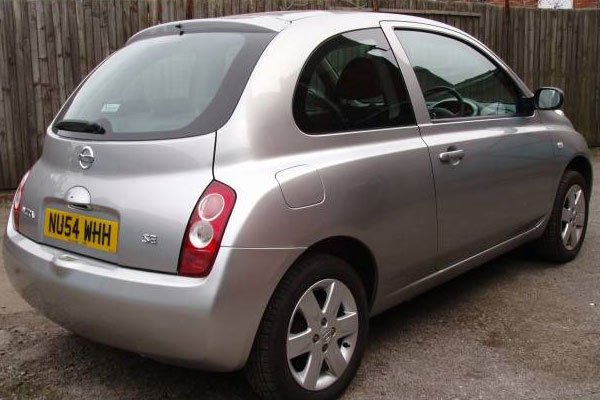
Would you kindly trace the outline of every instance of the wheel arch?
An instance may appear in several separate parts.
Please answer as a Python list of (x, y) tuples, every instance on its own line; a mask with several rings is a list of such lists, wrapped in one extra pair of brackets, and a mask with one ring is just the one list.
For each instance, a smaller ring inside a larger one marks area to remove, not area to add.
[(589, 159), (582, 155), (577, 155), (569, 162), (564, 171), (563, 174), (568, 170), (576, 171), (582, 174), (588, 185), (588, 188), (591, 193), (593, 182), (593, 170), (592, 165)]
[(340, 258), (347, 262), (357, 273), (364, 284), (370, 309), (372, 308), (376, 297), (378, 282), (378, 271), (374, 255), (366, 244), (355, 238), (348, 236), (333, 236), (319, 241), (310, 246), (300, 255), (298, 259), (309, 256), (313, 254), (323, 253), (332, 255)]

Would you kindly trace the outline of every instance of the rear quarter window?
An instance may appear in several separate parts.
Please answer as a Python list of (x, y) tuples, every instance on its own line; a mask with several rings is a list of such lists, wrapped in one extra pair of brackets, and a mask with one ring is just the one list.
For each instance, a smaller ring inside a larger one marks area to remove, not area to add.
[(332, 37), (320, 45), (308, 59), (299, 79), (293, 101), (293, 112), (296, 123), (303, 132), (311, 134), (322, 134), (415, 125), (415, 119), (412, 106), (406, 86), (392, 51), (380, 28), (352, 31)]

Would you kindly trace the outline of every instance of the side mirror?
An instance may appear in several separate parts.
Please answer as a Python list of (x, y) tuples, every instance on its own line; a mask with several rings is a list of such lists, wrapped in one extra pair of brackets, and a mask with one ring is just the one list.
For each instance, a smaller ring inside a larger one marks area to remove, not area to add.
[(534, 99), (535, 108), (542, 110), (553, 110), (560, 109), (562, 105), (564, 100), (564, 96), (563, 92), (559, 89), (551, 87), (542, 87), (535, 92)]

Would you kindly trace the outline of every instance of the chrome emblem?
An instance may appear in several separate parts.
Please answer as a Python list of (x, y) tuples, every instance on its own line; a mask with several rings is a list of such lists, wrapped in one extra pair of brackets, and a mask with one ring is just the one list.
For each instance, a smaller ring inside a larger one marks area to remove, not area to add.
[(35, 219), (36, 214), (35, 213), (33, 210), (27, 207), (23, 206), (22, 209), (22, 213), (30, 218)]
[(333, 337), (334, 332), (332, 328), (331, 328), (324, 330), (322, 333), (323, 342), (328, 345), (331, 341)]
[(91, 167), (91, 166), (95, 160), (94, 153), (91, 147), (89, 146), (84, 146), (79, 155), (79, 165), (80, 165), (82, 169), (87, 169)]
[(142, 243), (147, 244), (157, 245), (157, 235), (149, 234), (142, 234)]

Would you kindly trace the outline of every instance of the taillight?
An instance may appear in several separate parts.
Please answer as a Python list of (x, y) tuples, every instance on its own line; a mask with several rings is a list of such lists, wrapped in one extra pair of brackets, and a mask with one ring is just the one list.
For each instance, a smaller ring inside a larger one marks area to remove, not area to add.
[(220, 246), (224, 231), (236, 200), (236, 195), (233, 189), (218, 181), (212, 181), (203, 193), (190, 218), (183, 241), (178, 270), (180, 275), (199, 277), (207, 276), (211, 270)]
[(12, 212), (13, 216), (13, 224), (14, 228), (18, 233), (20, 230), (20, 223), (21, 207), (23, 200), (23, 193), (26, 182), (29, 175), (29, 170), (24, 175), (15, 193), (13, 204), (13, 208)]

